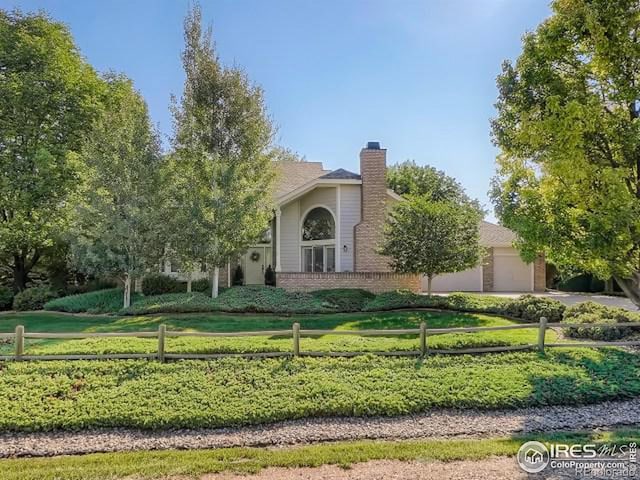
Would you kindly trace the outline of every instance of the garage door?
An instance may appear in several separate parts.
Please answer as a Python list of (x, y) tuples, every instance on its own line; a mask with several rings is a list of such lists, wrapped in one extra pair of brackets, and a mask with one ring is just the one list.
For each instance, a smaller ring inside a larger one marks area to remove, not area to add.
[(496, 249), (494, 251), (494, 291), (511, 292), (520, 292), (533, 291), (533, 264), (528, 264), (523, 261), (514, 249)]
[[(455, 273), (440, 275), (436, 277), (432, 280), (432, 290), (435, 292), (473, 291), (482, 291), (482, 267), (478, 265), (478, 267), (464, 271)], [(427, 278), (424, 276), (422, 283), (423, 291), (427, 291), (428, 289)]]

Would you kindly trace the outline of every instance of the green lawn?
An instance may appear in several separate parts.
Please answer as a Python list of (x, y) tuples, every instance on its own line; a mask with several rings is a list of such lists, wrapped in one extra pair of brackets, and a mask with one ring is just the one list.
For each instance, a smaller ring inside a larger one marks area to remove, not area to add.
[(640, 442), (640, 432), (636, 430), (619, 430), (611, 432), (577, 433), (566, 433), (493, 439), (440, 440), (404, 441), (366, 441), (331, 443), (280, 449), (237, 448), (179, 451), (174, 450), (97, 454), (48, 458), (0, 460), (0, 468), (4, 480), (116, 480), (128, 478), (145, 479), (154, 479), (178, 476), (182, 479), (197, 478), (201, 475), (222, 472), (255, 473), (267, 467), (314, 467), (331, 464), (347, 467), (352, 464), (372, 460), (433, 461), (477, 460), (493, 456), (514, 456), (523, 442), (530, 440), (563, 443), (605, 443), (609, 445), (626, 445), (630, 442)]
[[(421, 322), (426, 322), (429, 328), (509, 325), (515, 322), (496, 316), (447, 312), (424, 312), (411, 312), (330, 314), (284, 317), (265, 315), (240, 315), (206, 314), (141, 316), (135, 317), (84, 317), (45, 312), (4, 315), (0, 317), (0, 332), (12, 332), (19, 323), (29, 332), (110, 332), (155, 331), (160, 324), (166, 324), (169, 330), (219, 332), (274, 330), (289, 330), (296, 321), (305, 329), (353, 330), (418, 328)], [(204, 338), (182, 337), (167, 339), (167, 353), (207, 353), (292, 351), (292, 339), (285, 337), (260, 336), (236, 338)], [(117, 338), (75, 340), (27, 340), (26, 354), (151, 353), (157, 351), (157, 341), (153, 339)], [(417, 335), (378, 337), (364, 337), (340, 335), (326, 335), (301, 339), (301, 351), (407, 351), (420, 349)], [(429, 338), (429, 348), (452, 349), (537, 343), (537, 329), (534, 324), (531, 329), (440, 335)], [(0, 354), (11, 354), (13, 347), (11, 343), (6, 342), (0, 346)], [(557, 335), (549, 330), (546, 341), (554, 341)]]

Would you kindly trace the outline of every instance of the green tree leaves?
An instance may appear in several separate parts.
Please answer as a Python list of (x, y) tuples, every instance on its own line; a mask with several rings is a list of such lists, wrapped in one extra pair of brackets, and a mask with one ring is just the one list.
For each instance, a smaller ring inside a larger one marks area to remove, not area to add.
[(81, 57), (67, 28), (42, 14), (25, 14), (0, 10), (0, 263), (12, 267), (15, 290), (24, 289), (31, 269), (36, 265), (44, 249), (50, 246), (68, 228), (73, 198), (79, 179), (78, 164), (81, 145), (99, 109), (101, 84), (93, 69)]
[(129, 79), (123, 76), (107, 75), (107, 93), (104, 110), (97, 120), (83, 150), (86, 166), (83, 200), (77, 207), (77, 226), (71, 238), (76, 261), (85, 271), (96, 274), (108, 274), (120, 277), (125, 285), (124, 307), (129, 307), (132, 278), (157, 265), (165, 246), (165, 240), (161, 227), (164, 217), (160, 169), (161, 157), (158, 137), (151, 124), (146, 104)]
[(203, 261), (210, 267), (213, 279), (212, 295), (217, 296), (218, 269), (232, 257), (241, 253), (264, 232), (273, 216), (271, 195), (274, 173), (270, 151), (273, 130), (265, 108), (262, 90), (251, 84), (244, 72), (237, 68), (224, 68), (218, 61), (211, 38), (211, 30), (202, 31), (200, 8), (196, 6), (185, 19), (185, 49), (182, 56), (186, 77), (182, 98), (173, 105), (176, 130), (173, 141), (175, 151), (172, 161), (177, 184), (189, 185), (188, 195), (175, 189), (176, 224), (171, 249), (185, 262)]
[(456, 204), (452, 202), (434, 202), (427, 196), (412, 196), (404, 201), (398, 202), (391, 211), (385, 230), (385, 242), (381, 252), (391, 258), (391, 266), (396, 272), (427, 275), (430, 295), (432, 278), (440, 274), (462, 271), (475, 266), (480, 262), (481, 250), (479, 243), (479, 224), (482, 218), (481, 211), (469, 204)]
[(626, 0), (614, 1), (557, 0), (553, 4), (554, 14), (523, 39), (523, 50), (515, 65), (506, 62), (498, 79), (499, 98), (497, 104), (498, 115), (493, 122), (494, 141), (501, 151), (491, 194), (501, 221), (519, 234), (524, 254), (530, 257), (537, 251), (545, 251), (548, 259), (563, 269), (578, 269), (594, 273), (602, 278), (614, 276), (630, 298), (640, 306), (640, 127), (638, 103), (640, 96), (640, 20), (637, 3)]

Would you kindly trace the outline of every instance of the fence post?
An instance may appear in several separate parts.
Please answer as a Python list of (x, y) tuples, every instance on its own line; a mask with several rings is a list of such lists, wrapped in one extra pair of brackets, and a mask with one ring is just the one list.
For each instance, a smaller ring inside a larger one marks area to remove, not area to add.
[(165, 344), (166, 328), (166, 324), (160, 324), (158, 331), (158, 359), (161, 363), (165, 363)]
[(420, 327), (420, 353), (423, 358), (427, 355), (427, 347), (426, 322), (421, 322)]
[(297, 321), (293, 325), (293, 355), (297, 357), (300, 353), (300, 325)]
[(545, 317), (541, 317), (540, 320), (540, 324), (538, 338), (538, 350), (542, 353), (544, 353), (545, 345), (545, 337), (547, 326), (547, 318)]
[(21, 360), (24, 353), (24, 326), (18, 324), (15, 329), (15, 360)]

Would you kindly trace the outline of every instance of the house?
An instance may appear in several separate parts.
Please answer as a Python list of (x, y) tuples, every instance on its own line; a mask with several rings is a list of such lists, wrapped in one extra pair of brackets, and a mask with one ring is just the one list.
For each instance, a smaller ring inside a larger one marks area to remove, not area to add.
[[(376, 292), (399, 289), (422, 290), (423, 282), (419, 276), (393, 273), (390, 269), (387, 258), (377, 252), (383, 238), (383, 227), (388, 209), (403, 198), (386, 187), (386, 149), (380, 148), (379, 142), (370, 142), (360, 153), (360, 174), (341, 169), (328, 171), (318, 162), (282, 162), (278, 164), (278, 177), (275, 193), (276, 207), (271, 225), (260, 242), (252, 246), (238, 261), (243, 270), (245, 284), (264, 284), (264, 270), (270, 265), (275, 269), (278, 286), (293, 290), (307, 290), (325, 288), (363, 288)], [(435, 278), (433, 282), (435, 291), (528, 291), (544, 288), (544, 259), (529, 265), (522, 262), (512, 246), (514, 233), (503, 227), (483, 222), (481, 230), (483, 244), (488, 248), (484, 264), (468, 271)], [(230, 285), (235, 263), (221, 272), (221, 285)], [(178, 267), (167, 261), (164, 266), (164, 273), (181, 277)]]

